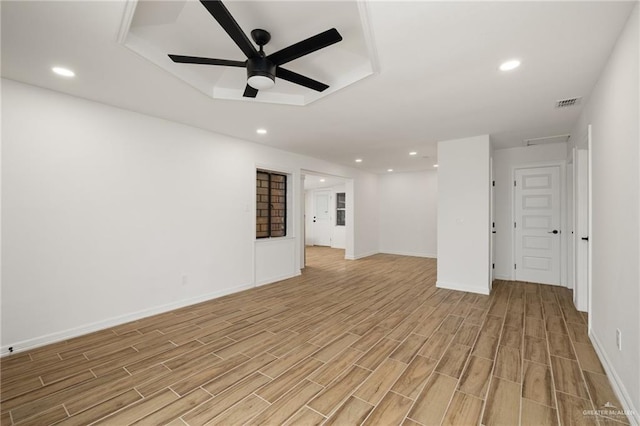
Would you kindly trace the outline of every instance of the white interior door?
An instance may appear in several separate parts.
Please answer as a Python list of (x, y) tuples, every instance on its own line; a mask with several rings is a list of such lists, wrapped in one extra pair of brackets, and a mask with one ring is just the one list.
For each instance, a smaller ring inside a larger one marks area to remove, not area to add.
[(555, 166), (520, 169), (515, 171), (515, 255), (515, 280), (520, 281), (526, 281), (547, 284), (560, 285), (560, 241), (560, 223), (560, 166)]
[(576, 195), (575, 222), (575, 274), (574, 303), (577, 309), (581, 311), (587, 311), (588, 305), (589, 253), (589, 210), (588, 161), (588, 151), (583, 149), (576, 149), (576, 155), (574, 164), (575, 170), (575, 189)]
[(574, 255), (575, 241), (575, 217), (574, 219), (575, 205), (574, 176), (575, 148), (573, 148), (570, 158), (570, 161), (567, 165), (565, 174), (566, 178), (566, 202), (567, 209), (565, 217), (566, 217), (566, 224), (565, 228), (566, 232), (567, 269), (567, 283), (566, 281), (567, 288), (572, 289), (575, 287), (575, 282), (574, 278), (575, 274), (575, 259)]
[(314, 194), (314, 215), (312, 221), (314, 229), (313, 236), (314, 234), (314, 245), (327, 246), (331, 246), (331, 214), (330, 191), (316, 191)]
[(490, 206), (491, 233), (490, 242), (490, 261), (491, 265), (490, 274), (490, 288), (492, 288), (492, 285), (495, 278), (495, 260), (496, 242), (495, 213), (495, 185), (493, 165), (493, 159), (491, 156), (490, 160), (491, 180), (491, 190), (490, 197), (491, 195)]

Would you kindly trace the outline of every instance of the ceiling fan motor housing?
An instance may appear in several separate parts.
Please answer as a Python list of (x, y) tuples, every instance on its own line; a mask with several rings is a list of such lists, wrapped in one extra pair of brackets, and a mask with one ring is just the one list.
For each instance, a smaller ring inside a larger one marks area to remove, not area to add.
[[(254, 57), (247, 60), (247, 72), (248, 84), (255, 89), (262, 90), (271, 87), (275, 84), (275, 77), (276, 67), (274, 63), (265, 57)], [(267, 81), (267, 77), (271, 82)], [(262, 87), (256, 87), (256, 85), (260, 86)]]

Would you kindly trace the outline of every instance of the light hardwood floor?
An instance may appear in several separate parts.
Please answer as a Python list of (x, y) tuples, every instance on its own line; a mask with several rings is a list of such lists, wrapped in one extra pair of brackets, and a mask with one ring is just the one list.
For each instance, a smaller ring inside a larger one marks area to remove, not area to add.
[(382, 254), (356, 261), (344, 261), (344, 251), (309, 247), (307, 267), (302, 276), (130, 323), (1, 359), (1, 424), (39, 425), (54, 424), (77, 425), (97, 424), (193, 425), (212, 424), (289, 425), (442, 425), (532, 425), (629, 424), (624, 416), (601, 417), (582, 413), (586, 410), (604, 410), (607, 402), (621, 409), (588, 338), (584, 316), (573, 308), (570, 292), (563, 288), (526, 283), (496, 282), (491, 297), (435, 288), (436, 260)]

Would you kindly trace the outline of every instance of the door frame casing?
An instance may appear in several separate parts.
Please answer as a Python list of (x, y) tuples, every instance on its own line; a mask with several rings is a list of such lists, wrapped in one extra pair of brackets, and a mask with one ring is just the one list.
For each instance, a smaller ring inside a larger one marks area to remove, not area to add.
[[(516, 171), (523, 169), (530, 169), (559, 166), (560, 204), (560, 247), (559, 251), (560, 261), (560, 286), (567, 287), (567, 233), (567, 207), (566, 174), (566, 160), (559, 160), (557, 161), (548, 161), (524, 164), (520, 164), (511, 167), (511, 180), (513, 183), (516, 179)], [(512, 279), (515, 279), (516, 273), (514, 266), (516, 262), (516, 234), (514, 226), (510, 226), (512, 249), (512, 256), (513, 262), (510, 266), (510, 274)], [(516, 187), (513, 185), (512, 190), (511, 217), (511, 223), (516, 222)]]

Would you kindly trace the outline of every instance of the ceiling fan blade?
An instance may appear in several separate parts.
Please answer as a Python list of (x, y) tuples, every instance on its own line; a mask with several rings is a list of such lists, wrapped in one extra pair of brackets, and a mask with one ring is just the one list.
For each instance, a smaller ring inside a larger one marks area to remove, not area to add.
[(252, 87), (247, 84), (245, 88), (245, 90), (243, 94), (243, 97), (255, 98), (258, 92), (258, 90)]
[(329, 86), (325, 84), (302, 75), (286, 69), (277, 66), (276, 71), (276, 77), (280, 78), (299, 85), (321, 92), (327, 89)]
[(338, 42), (342, 40), (342, 37), (336, 29), (332, 27), (332, 29), (325, 31), (300, 42), (294, 44), (270, 55), (268, 57), (276, 66), (284, 64), (298, 58)]
[(258, 55), (257, 50), (221, 1), (217, 0), (200, 0), (203, 5), (233, 40), (248, 58), (253, 57)]
[(177, 55), (169, 54), (170, 59), (174, 62), (178, 63), (197, 64), (212, 65), (216, 65), (238, 67), (246, 67), (246, 62), (231, 60), (218, 59), (208, 58), (189, 56)]

